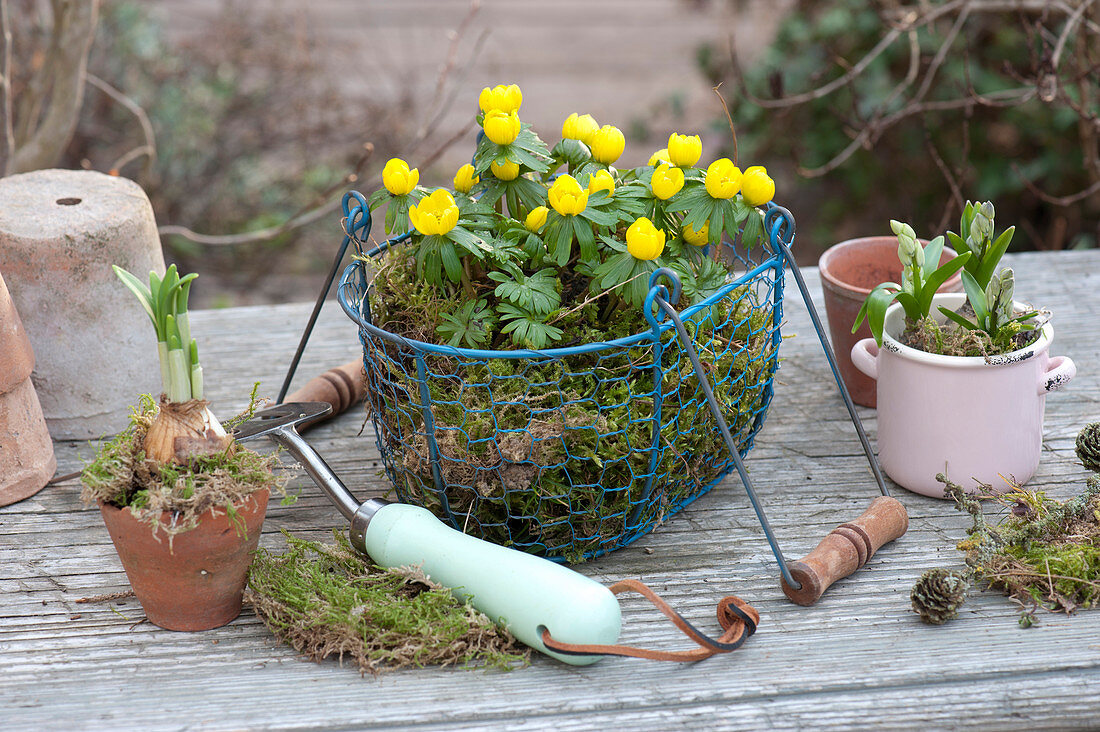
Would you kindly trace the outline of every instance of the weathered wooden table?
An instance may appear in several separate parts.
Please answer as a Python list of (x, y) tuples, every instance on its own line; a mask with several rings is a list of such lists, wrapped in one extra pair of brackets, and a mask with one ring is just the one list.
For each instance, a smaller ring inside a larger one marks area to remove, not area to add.
[[(535, 656), (530, 667), (507, 673), (432, 668), (363, 678), (352, 667), (307, 662), (276, 642), (250, 610), (222, 630), (190, 634), (165, 631), (149, 625), (135, 599), (106, 604), (75, 604), (77, 598), (127, 589), (127, 581), (97, 510), (81, 508), (75, 479), (49, 487), (35, 497), (0, 510), (0, 728), (435, 728), (586, 729), (621, 728), (992, 728), (1097, 727), (1100, 715), (1100, 611), (1083, 611), (1071, 617), (1040, 612), (1038, 625), (1025, 631), (1017, 626), (1018, 607), (997, 593), (978, 593), (946, 627), (925, 627), (909, 609), (909, 589), (924, 569), (961, 563), (955, 547), (969, 521), (948, 503), (896, 490), (912, 517), (908, 535), (881, 550), (864, 569), (830, 589), (814, 608), (794, 607), (782, 594), (772, 556), (737, 479), (733, 477), (634, 545), (576, 568), (603, 582), (640, 576), (701, 627), (715, 631), (714, 605), (724, 594), (740, 594), (762, 613), (760, 628), (741, 650), (690, 666), (610, 658), (580, 669)], [(837, 524), (856, 517), (877, 492), (792, 281), (789, 290), (783, 361), (770, 417), (747, 462), (787, 556), (797, 559)], [(1100, 251), (1019, 254), (1010, 257), (1021, 293), (1055, 311), (1055, 353), (1072, 356), (1080, 368), (1076, 380), (1048, 399), (1043, 459), (1032, 485), (1062, 498), (1080, 490), (1086, 475), (1072, 452), (1077, 429), (1100, 416)], [(274, 396), (308, 311), (306, 304), (194, 313), (194, 330), (204, 347), (207, 381), (222, 415), (240, 408), (254, 380)], [(373, 435), (360, 435), (361, 413), (349, 413), (310, 432), (310, 440), (361, 497), (384, 492)], [(344, 522), (304, 476), (297, 505), (270, 507), (262, 544), (281, 547), (280, 529), (319, 539)], [(327, 306), (300, 373), (305, 377), (357, 357), (356, 330), (334, 303)], [(642, 600), (624, 599), (624, 641), (678, 649), (685, 644)], [(58, 443), (59, 473), (75, 471), (94, 451), (89, 443)], [(862, 410), (873, 438), (876, 414)], [(819, 295), (815, 270), (806, 276)]]

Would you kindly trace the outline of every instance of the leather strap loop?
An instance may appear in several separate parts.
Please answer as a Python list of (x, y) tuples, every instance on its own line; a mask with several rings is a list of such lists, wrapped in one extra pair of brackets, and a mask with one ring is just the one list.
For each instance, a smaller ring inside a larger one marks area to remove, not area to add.
[(574, 644), (558, 641), (552, 638), (548, 629), (544, 629), (541, 638), (548, 649), (560, 653), (572, 655), (611, 655), (680, 662), (694, 662), (706, 659), (718, 653), (727, 653), (738, 649), (755, 631), (759, 622), (759, 613), (748, 603), (736, 596), (725, 597), (718, 603), (717, 618), (724, 631), (718, 639), (713, 639), (701, 632), (674, 610), (648, 586), (637, 580), (625, 580), (612, 585), (609, 590), (616, 595), (629, 591), (637, 592), (647, 599), (678, 628), (701, 647), (687, 651), (663, 651), (624, 645)]

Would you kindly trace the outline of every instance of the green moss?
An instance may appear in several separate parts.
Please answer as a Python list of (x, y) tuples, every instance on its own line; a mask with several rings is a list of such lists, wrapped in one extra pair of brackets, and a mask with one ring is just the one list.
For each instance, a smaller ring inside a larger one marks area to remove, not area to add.
[(303, 540), (284, 533), (288, 549), (282, 555), (259, 549), (251, 569), (247, 597), (268, 628), (280, 639), (316, 662), (332, 656), (351, 658), (366, 673), (411, 666), (452, 665), (489, 667), (507, 670), (526, 663), (529, 652), (485, 616), (417, 573), (376, 567), (354, 552), (342, 533), (334, 529), (335, 546)]
[(1072, 612), (1078, 608), (1095, 607), (1100, 599), (1100, 477), (1092, 476), (1081, 494), (1064, 502), (1049, 498), (1042, 492), (1028, 491), (1018, 486), (996, 499), (1010, 508), (1008, 516), (996, 526), (987, 524), (978, 498), (967, 495), (962, 488), (939, 475), (946, 486), (945, 493), (974, 518), (968, 539), (959, 545), (973, 574), (991, 587), (1003, 591), (1026, 606), (1021, 624), (1026, 626), (1035, 621), (1030, 608), (1041, 607), (1056, 611)]
[[(132, 410), (128, 427), (115, 438), (101, 446), (94, 459), (81, 473), (82, 497), (85, 504), (105, 503), (120, 508), (129, 507), (135, 517), (149, 524), (154, 531), (163, 531), (170, 536), (195, 527), (202, 515), (212, 510), (223, 511), (235, 516), (234, 506), (258, 490), (266, 488), (287, 497), (284, 489), (287, 479), (274, 471), (279, 462), (274, 454), (262, 455), (232, 443), (222, 452), (192, 458), (187, 465), (161, 464), (146, 459), (143, 444), (146, 432), (156, 415), (156, 404), (150, 395), (143, 395), (138, 405)], [(168, 523), (162, 521), (166, 512), (172, 517)]]
[[(553, 359), (495, 359), (476, 361), (428, 355), (425, 359), (427, 377), (421, 385), (414, 354), (387, 341), (367, 340), (371, 409), (381, 432), (384, 457), (401, 499), (424, 505), (443, 517), (449, 511), (469, 532), (508, 546), (574, 560), (615, 547), (624, 537), (639, 532), (697, 494), (732, 465), (689, 361), (671, 330), (662, 338), (661, 381), (654, 383), (654, 350), (651, 343)], [(777, 366), (770, 301), (750, 287), (737, 288), (686, 323), (728, 421), (742, 449), (769, 396), (766, 387)], [(376, 278), (371, 303), (375, 323), (391, 332), (432, 342), (433, 312), (441, 300), (391, 257)], [(596, 302), (568, 314), (556, 323), (566, 334), (562, 346), (608, 341), (650, 331), (640, 310), (625, 307), (603, 322)], [(429, 436), (421, 403), (422, 387), (429, 393), (434, 429)], [(654, 448), (654, 413), (657, 393), (661, 402), (659, 438)], [(445, 490), (437, 492), (432, 450)]]

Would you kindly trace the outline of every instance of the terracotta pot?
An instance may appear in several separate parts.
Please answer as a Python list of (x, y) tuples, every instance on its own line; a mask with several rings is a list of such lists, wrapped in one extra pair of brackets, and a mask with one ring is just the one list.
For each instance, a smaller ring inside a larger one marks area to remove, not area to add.
[[(974, 479), (993, 486), (1000, 493), (1010, 488), (1000, 476), (1023, 484), (1031, 478), (1039, 462), (1046, 394), (1067, 383), (1077, 372), (1070, 358), (1048, 356), (1054, 328), (1048, 322), (1037, 341), (1026, 348), (992, 358), (944, 356), (913, 349), (896, 340), (904, 327), (904, 310), (896, 303), (887, 312), (882, 349), (870, 338), (859, 341), (851, 351), (852, 360), (859, 369), (878, 382), (878, 455), (883, 470), (900, 486), (920, 494), (943, 498), (943, 486), (934, 477), (941, 472), (969, 490), (977, 489)], [(966, 299), (965, 294), (936, 294), (932, 312), (937, 314), (940, 305), (956, 310)]]
[[(50, 433), (56, 440), (95, 439), (125, 429), (134, 393), (158, 393), (161, 387), (155, 337), (139, 301), (119, 282), (110, 265), (123, 267), (145, 281), (151, 269), (162, 275), (165, 267), (152, 206), (140, 186), (123, 178), (91, 171), (39, 170), (0, 179), (0, 271), (4, 272), (36, 356), (33, 380)], [(73, 354), (79, 354), (79, 367), (74, 367)]]
[[(122, 509), (101, 503), (100, 510), (130, 583), (150, 622), (169, 630), (191, 631), (206, 630), (226, 625), (239, 615), (249, 567), (258, 544), (270, 492), (266, 489), (256, 492), (236, 506), (246, 532), (243, 537), (224, 511), (206, 513), (196, 528), (176, 535), (171, 542), (162, 530), (155, 537), (150, 525), (137, 520), (126, 507)], [(167, 512), (160, 517), (163, 523), (169, 523), (172, 517)]]
[[(824, 293), (825, 305), (831, 340), (843, 380), (856, 404), (876, 408), (876, 384), (853, 366), (849, 355), (855, 342), (872, 336), (866, 321), (855, 334), (850, 331), (863, 302), (873, 288), (882, 282), (900, 282), (902, 265), (898, 257), (898, 244), (895, 237), (881, 236), (852, 239), (835, 245), (824, 252), (818, 262)], [(957, 272), (939, 288), (938, 292), (957, 292), (961, 290), (961, 275)], [(945, 263), (958, 255), (946, 245), (939, 263)]]
[(0, 277), (0, 506), (8, 505), (31, 496), (43, 488), (56, 470), (56, 461), (52, 443), (36, 392), (30, 379), (34, 364), (34, 354), (2, 275)]

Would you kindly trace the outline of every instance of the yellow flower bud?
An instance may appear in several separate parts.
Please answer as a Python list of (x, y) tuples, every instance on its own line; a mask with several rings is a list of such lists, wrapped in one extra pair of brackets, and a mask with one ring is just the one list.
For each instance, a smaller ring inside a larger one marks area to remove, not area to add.
[(691, 136), (672, 133), (669, 138), (667, 148), (670, 160), (675, 165), (679, 167), (689, 167), (694, 165), (700, 160), (702, 149), (701, 140), (698, 135)]
[(507, 145), (514, 142), (522, 128), (520, 119), (514, 111), (508, 112), (494, 109), (486, 113), (483, 120), (483, 128), (487, 137), (493, 142), (499, 145)]
[(519, 164), (507, 160), (503, 165), (498, 165), (494, 160), (490, 165), (490, 170), (497, 179), (504, 181), (511, 181), (517, 178), (519, 174)]
[(663, 251), (665, 244), (665, 232), (656, 228), (648, 218), (642, 217), (631, 224), (626, 233), (627, 252), (639, 260), (651, 260), (657, 258)]
[(586, 144), (590, 144), (591, 139), (600, 126), (592, 116), (588, 114), (580, 115), (576, 113), (571, 113), (564, 122), (562, 128), (562, 138), (578, 140)]
[(614, 163), (622, 154), (625, 148), (625, 137), (619, 129), (611, 125), (605, 125), (592, 134), (591, 140), (588, 144), (591, 149), (593, 157), (597, 162), (607, 165)]
[(694, 230), (690, 225), (684, 225), (681, 230), (681, 236), (686, 243), (696, 246), (703, 246), (707, 244), (709, 239), (709, 222), (705, 222), (699, 231)]
[(705, 186), (708, 193), (713, 199), (728, 199), (734, 196), (740, 188), (742, 177), (741, 171), (727, 158), (721, 158), (712, 162), (705, 173)]
[(771, 201), (775, 193), (775, 183), (768, 175), (764, 166), (751, 166), (745, 170), (741, 183), (741, 191), (743, 199), (749, 206), (761, 206)]
[(396, 196), (409, 194), (419, 182), (419, 169), (410, 169), (407, 163), (399, 158), (392, 158), (385, 164), (382, 175), (383, 185), (391, 194)]
[(588, 190), (590, 194), (602, 190), (606, 190), (609, 195), (613, 194), (615, 189), (615, 182), (613, 176), (606, 170), (600, 170), (591, 176), (588, 186)]
[(454, 186), (456, 191), (463, 193), (469, 193), (473, 186), (479, 182), (479, 176), (475, 175), (473, 166), (470, 164), (465, 164), (459, 169), (454, 177)]
[(554, 182), (548, 191), (548, 200), (552, 207), (561, 215), (574, 215), (582, 213), (586, 208), (589, 195), (588, 191), (580, 186), (576, 179), (569, 175), (561, 175)]
[(425, 235), (445, 234), (449, 232), (456, 226), (459, 216), (459, 210), (452, 195), (444, 189), (439, 189), (409, 208), (409, 218), (416, 230)]
[(522, 94), (520, 89), (515, 83), (508, 86), (498, 85), (491, 89), (487, 87), (482, 90), (479, 96), (479, 106), (482, 112), (487, 113), (493, 110), (499, 110), (506, 113), (518, 111), (522, 102)]
[(679, 168), (670, 168), (669, 163), (661, 163), (654, 171), (651, 178), (651, 188), (654, 195), (661, 200), (668, 200), (683, 188), (685, 179), (683, 170)]
[(656, 166), (660, 163), (663, 162), (671, 164), (671, 161), (669, 157), (669, 152), (667, 148), (663, 148), (654, 152), (649, 159), (647, 165), (652, 166)]
[(524, 224), (527, 229), (532, 232), (537, 232), (545, 224), (549, 209), (545, 206), (539, 206), (530, 211), (526, 217)]

